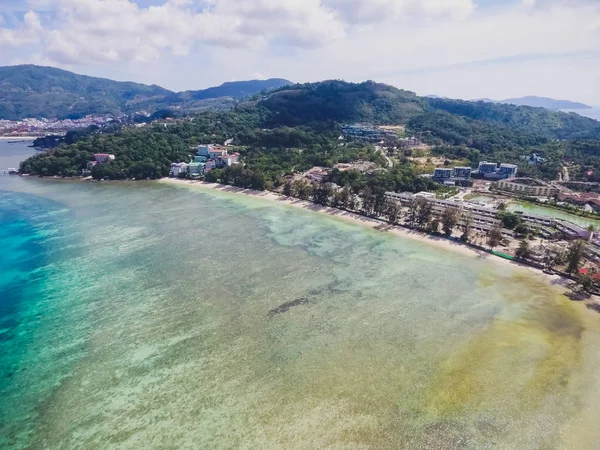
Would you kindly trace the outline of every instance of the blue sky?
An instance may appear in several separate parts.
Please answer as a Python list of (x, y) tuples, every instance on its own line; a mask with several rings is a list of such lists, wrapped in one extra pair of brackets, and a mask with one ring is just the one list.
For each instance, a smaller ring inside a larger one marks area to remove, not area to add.
[(197, 89), (236, 79), (284, 77), (294, 81), (312, 81), (335, 78), (357, 81), (373, 79), (425, 94), (431, 93), (460, 98), (503, 98), (527, 95), (539, 95), (570, 99), (600, 105), (600, 1), (594, 0), (184, 0), (0, 0), (0, 65), (31, 63), (55, 66), (90, 75), (158, 84), (174, 90)]

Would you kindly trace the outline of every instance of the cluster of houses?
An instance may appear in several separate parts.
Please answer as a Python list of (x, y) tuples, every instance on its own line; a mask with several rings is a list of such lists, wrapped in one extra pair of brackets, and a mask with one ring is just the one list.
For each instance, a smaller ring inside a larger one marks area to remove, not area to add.
[(567, 203), (581, 207), (582, 207), (587, 211), (593, 212), (592, 211), (600, 212), (600, 195), (594, 192), (578, 192), (567, 191), (558, 193), (558, 200), (561, 202)]
[(189, 175), (193, 177), (201, 176), (216, 168), (222, 168), (231, 166), (239, 163), (240, 153), (229, 154), (228, 149), (224, 147), (213, 145), (199, 145), (197, 153), (194, 158), (194, 161), (187, 163), (184, 162), (171, 164), (171, 168), (170, 175), (174, 177)]
[(400, 138), (395, 130), (382, 127), (373, 126), (365, 124), (354, 124), (352, 125), (346, 125), (342, 127), (342, 134), (339, 139), (344, 141), (345, 137), (358, 142), (371, 143), (386, 144), (389, 146), (396, 146), (399, 148), (412, 148), (420, 146), (422, 144), (420, 140), (415, 137)]
[(115, 155), (102, 153), (94, 154), (94, 160), (87, 163), (86, 169), (82, 170), (82, 176), (88, 176), (91, 174), (91, 170), (98, 164), (103, 164), (107, 162), (115, 160)]

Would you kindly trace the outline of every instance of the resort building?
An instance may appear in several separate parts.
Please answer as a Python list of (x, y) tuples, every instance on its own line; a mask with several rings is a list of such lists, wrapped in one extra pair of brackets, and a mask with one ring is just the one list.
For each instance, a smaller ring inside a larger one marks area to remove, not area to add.
[(342, 127), (343, 138), (344, 137), (350, 138), (356, 141), (376, 143), (382, 141), (398, 141), (398, 136), (393, 130), (389, 130), (365, 124), (354, 124), (352, 125), (346, 125)]
[[(415, 199), (421, 197), (431, 203), (433, 214), (439, 217), (449, 209), (456, 211), (459, 216), (459, 225), (464, 225), (467, 215), (470, 219), (472, 229), (480, 231), (487, 232), (496, 227), (501, 226), (502, 221), (498, 216), (498, 210), (466, 202), (437, 199), (432, 193), (413, 194), (409, 192), (400, 193), (385, 192), (386, 199), (395, 201), (406, 207), (410, 206)], [(593, 233), (571, 222), (550, 217), (518, 212), (523, 222), (532, 229), (536, 228), (546, 236), (562, 235), (565, 239), (580, 239), (589, 240), (593, 238)], [(503, 230), (504, 236), (511, 236), (511, 231)]]
[(210, 152), (213, 146), (211, 145), (199, 145), (197, 155), (202, 157), (209, 158)]
[(399, 139), (399, 144), (400, 148), (412, 148), (417, 147), (421, 145), (421, 143), (418, 138), (413, 137), (409, 137), (411, 138), (403, 138)]
[(115, 160), (115, 155), (111, 154), (107, 154), (99, 153), (98, 154), (94, 154), (94, 158), (97, 163), (102, 164), (108, 161)]
[(188, 164), (186, 163), (173, 163), (172, 165), (171, 163), (170, 175), (174, 177), (178, 177), (183, 174), (187, 174), (188, 172)]
[(510, 178), (510, 179), (498, 181), (494, 184), (494, 188), (503, 191), (512, 192), (520, 195), (534, 197), (551, 197), (559, 193), (559, 189), (548, 184), (540, 180), (536, 180), (529, 178)]
[(206, 162), (204, 166), (204, 173), (206, 173), (216, 168), (217, 166), (216, 161), (212, 159)]
[(205, 163), (199, 163), (193, 162), (195, 163), (190, 163), (188, 166), (188, 171), (191, 176), (200, 176), (204, 173), (205, 167)]
[(436, 180), (448, 180), (452, 178), (453, 173), (453, 169), (449, 168), (435, 168), (433, 178)]
[(223, 157), (227, 155), (228, 155), (228, 153), (227, 149), (221, 148), (212, 147), (209, 151), (209, 159), (215, 159), (219, 157)]
[(491, 173), (495, 173), (497, 170), (497, 163), (492, 163), (484, 161), (480, 162), (478, 168), (478, 172), (481, 174)]
[(240, 155), (239, 153), (235, 153), (231, 155), (219, 156), (217, 159), (218, 165), (221, 167), (229, 167), (235, 164), (238, 164)]
[(510, 164), (506, 164), (502, 163), (504, 164), (500, 164), (500, 167), (497, 172), (500, 176), (501, 175), (506, 178), (512, 178), (516, 177), (518, 169), (517, 165)]
[(471, 171), (472, 171), (471, 167), (454, 167), (453, 172), (453, 178), (469, 179), (471, 176)]

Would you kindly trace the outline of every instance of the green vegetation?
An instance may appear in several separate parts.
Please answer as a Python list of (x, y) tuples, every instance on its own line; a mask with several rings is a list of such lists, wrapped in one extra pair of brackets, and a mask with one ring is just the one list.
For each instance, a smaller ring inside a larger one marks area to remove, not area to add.
[(498, 217), (502, 222), (504, 228), (511, 230), (515, 229), (518, 225), (522, 224), (522, 219), (519, 214), (514, 213), (510, 212), (499, 212)]
[(586, 244), (584, 241), (579, 240), (573, 242), (569, 247), (566, 255), (567, 267), (566, 271), (571, 274), (575, 274), (579, 269), (581, 261), (585, 252)]
[(519, 245), (518, 249), (517, 249), (515, 254), (516, 258), (522, 260), (526, 260), (530, 258), (531, 256), (531, 252), (529, 244), (530, 243), (526, 240), (522, 240)]
[(502, 241), (503, 237), (502, 232), (502, 228), (498, 226), (496, 226), (490, 230), (488, 234), (487, 244), (489, 245), (490, 249), (492, 249), (498, 246)]
[(268, 124), (275, 126), (285, 125), (290, 126), (313, 124), (317, 122), (321, 124), (365, 122), (377, 124), (399, 124), (406, 123), (408, 119), (423, 112), (426, 106), (425, 100), (418, 97), (413, 93), (395, 88), (391, 86), (370, 81), (358, 84), (349, 83), (342, 81), (335, 80), (316, 83), (302, 84), (286, 87), (275, 91), (260, 104), (272, 114)]
[[(93, 178), (120, 179), (124, 177), (153, 178), (166, 175), (170, 162), (189, 161), (198, 143), (221, 143), (231, 138), (242, 157), (243, 167), (219, 170), (210, 175), (211, 180), (237, 185), (269, 188), (284, 185), (287, 176), (318, 166), (332, 168), (337, 164), (360, 160), (369, 161), (381, 168), (385, 167), (382, 155), (371, 146), (338, 140), (343, 123), (364, 122), (406, 125), (406, 134), (417, 135), (434, 146), (433, 154), (474, 163), (483, 158), (499, 161), (520, 163), (521, 173), (550, 178), (554, 177), (564, 158), (576, 160), (578, 169), (571, 171), (575, 179), (590, 167), (600, 174), (600, 123), (582, 117), (533, 108), (478, 102), (418, 98), (415, 94), (371, 81), (357, 84), (340, 81), (328, 81), (280, 88), (270, 93), (263, 93), (229, 111), (202, 112), (191, 118), (147, 126), (139, 130), (126, 128), (109, 133), (92, 130), (65, 137), (59, 148), (45, 155), (38, 155), (22, 164), (22, 171), (30, 174), (68, 176), (79, 173), (93, 157), (93, 153), (113, 153), (117, 160), (94, 169)], [(379, 169), (363, 173), (353, 170), (342, 172), (334, 168), (328, 181), (347, 187), (356, 195), (368, 187), (375, 199), (373, 208), (382, 208), (384, 191), (407, 191), (434, 190), (438, 186), (430, 180), (417, 176), (417, 167), (402, 156), (392, 169)], [(543, 154), (549, 162), (539, 167), (529, 167), (519, 157), (534, 151)], [(513, 229), (518, 225), (508, 216), (506, 225)]]
[(98, 165), (93, 168), (92, 175), (95, 179), (106, 179), (117, 180), (130, 178), (141, 179), (150, 178), (154, 179), (168, 176), (171, 162), (189, 161), (191, 151), (188, 146), (178, 135), (153, 131), (129, 131), (116, 134), (97, 134), (69, 146), (63, 146), (47, 152), (39, 153), (23, 162), (21, 166), (21, 172), (49, 176), (76, 176), (81, 174), (81, 170), (86, 168), (88, 162), (94, 160), (94, 153), (110, 153), (116, 155), (116, 160), (106, 164)]
[(129, 82), (120, 82), (80, 75), (54, 68), (26, 65), (0, 67), (0, 119), (17, 120), (29, 117), (68, 118), (80, 118), (87, 115), (96, 115), (109, 114), (118, 115), (143, 110), (153, 111), (174, 106), (180, 111), (201, 111), (209, 108), (230, 107), (234, 104), (229, 98), (240, 99), (265, 90), (277, 88), (289, 84), (287, 80), (278, 79), (249, 81), (228, 83), (201, 91), (190, 91), (176, 93), (155, 85), (150, 86)]
[[(596, 181), (600, 180), (600, 170), (595, 170), (591, 176), (587, 174), (588, 169), (600, 169), (600, 122), (574, 114), (570, 114), (525, 106), (515, 106), (511, 105), (443, 99), (428, 99), (428, 108), (425, 113), (412, 117), (408, 123), (408, 133), (420, 135), (423, 140), (433, 146), (432, 154), (450, 159), (468, 159), (473, 166), (484, 159), (518, 164), (520, 175), (554, 180), (565, 158), (578, 164), (570, 171), (572, 180)], [(546, 159), (546, 163), (536, 166), (529, 166), (521, 157), (536, 152)]]

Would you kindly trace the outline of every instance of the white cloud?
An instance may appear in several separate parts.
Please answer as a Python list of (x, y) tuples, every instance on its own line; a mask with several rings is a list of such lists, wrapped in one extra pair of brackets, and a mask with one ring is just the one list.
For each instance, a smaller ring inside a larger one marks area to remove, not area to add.
[[(30, 11), (25, 14), (21, 25), (17, 28), (0, 27), (0, 46), (7, 46), (16, 47), (35, 43), (39, 42), (40, 36), (42, 32), (42, 26), (39, 17), (36, 13)], [(1, 21), (0, 24), (4, 24)]]
[[(480, 0), (161, 0), (153, 0), (154, 6), (140, 7), (132, 0), (28, 0), (32, 12), (16, 27), (0, 26), (0, 44), (9, 43), (13, 46), (39, 44), (28, 60), (101, 74), (131, 74), (130, 78), (162, 83), (172, 88), (197, 88), (232, 78), (250, 78), (255, 72), (270, 76), (282, 76), (298, 81), (329, 78), (364, 79), (393, 79), (399, 73), (405, 80), (412, 71), (427, 76), (444, 72), (453, 86), (460, 84), (460, 76), (466, 70), (483, 74), (473, 66), (459, 70), (454, 67), (474, 62), (525, 55), (546, 55), (550, 62), (557, 55), (596, 52), (600, 45), (600, 3), (596, 0), (525, 0), (490, 6)], [(600, 88), (597, 83), (587, 87), (591, 94), (600, 98)], [(498, 82), (507, 84), (511, 78), (500, 76)], [(493, 66), (508, 68), (507, 63)]]
[(210, 0), (201, 3), (194, 0), (166, 0), (160, 6), (140, 7), (132, 0), (31, 0), (31, 7), (54, 11), (54, 19), (43, 36), (43, 51), (46, 58), (64, 64), (121, 61), (145, 61), (158, 59), (164, 50), (176, 55), (187, 55), (193, 47), (199, 44), (227, 47), (244, 47), (255, 50), (263, 49), (273, 43), (294, 48), (316, 48), (347, 37), (348, 31), (354, 24), (388, 22), (403, 17), (433, 17), (443, 15), (466, 18), (475, 8), (471, 0), (397, 0), (308, 0)]
[(474, 10), (473, 0), (325, 0), (325, 4), (338, 14), (343, 20), (351, 24), (377, 23), (393, 21), (405, 17), (423, 17), (450, 16), (458, 18), (468, 17)]

